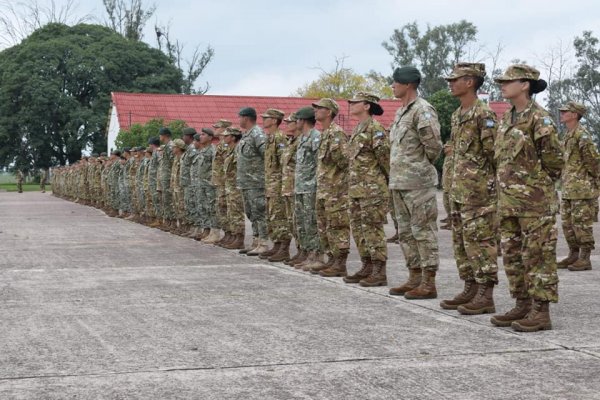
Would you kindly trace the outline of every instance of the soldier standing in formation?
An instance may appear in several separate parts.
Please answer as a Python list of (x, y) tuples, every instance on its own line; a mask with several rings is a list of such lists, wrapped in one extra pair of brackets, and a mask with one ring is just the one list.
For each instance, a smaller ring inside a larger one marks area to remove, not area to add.
[(224, 190), (226, 198), (226, 208), (227, 212), (224, 229), (230, 233), (229, 240), (221, 242), (219, 245), (227, 249), (239, 250), (244, 248), (245, 227), (244, 206), (241, 190), (237, 187), (237, 153), (236, 148), (242, 137), (242, 133), (240, 129), (232, 127), (227, 127), (222, 134), (224, 149), (223, 176)]
[(194, 237), (198, 232), (198, 228), (194, 224), (197, 210), (196, 205), (195, 192), (192, 187), (190, 171), (196, 151), (193, 141), (194, 136), (197, 132), (194, 128), (188, 127), (183, 130), (182, 139), (186, 145), (186, 149), (180, 161), (181, 166), (180, 181), (180, 185), (183, 191), (183, 198), (185, 213), (184, 221), (186, 234), (187, 237)]
[(212, 129), (208, 128), (202, 128), (200, 133), (194, 136), (196, 150), (196, 154), (192, 163), (192, 169), (194, 172), (193, 184), (196, 189), (196, 203), (199, 227), (201, 231), (201, 239), (203, 243), (213, 244), (217, 242), (221, 239), (219, 225), (217, 221), (216, 210), (216, 193), (215, 186), (211, 183), (212, 179), (212, 172), (215, 150), (212, 144), (214, 133)]
[(300, 247), (295, 216), (295, 201), (294, 197), (295, 177), (296, 154), (297, 150), (299, 131), (297, 127), (297, 120), (294, 112), (284, 119), (286, 125), (285, 130), (288, 138), (288, 142), (282, 153), (281, 159), (282, 171), (281, 193), (285, 206), (286, 220), (290, 231), (295, 241), (297, 250), (296, 255), (290, 258), (282, 257), (276, 255), (269, 258), (269, 261), (282, 261), (289, 265), (303, 255)]
[(224, 142), (224, 131), (233, 124), (230, 121), (222, 119), (213, 125), (215, 137), (219, 138), (219, 142), (215, 148), (215, 152), (213, 160), (211, 183), (215, 186), (216, 192), (216, 211), (217, 221), (222, 230), (224, 230), (224, 237), (218, 242), (219, 246), (232, 239), (232, 232), (226, 231), (229, 225), (227, 221), (227, 199), (225, 191), (224, 165), (225, 157), (230, 149)]
[(167, 128), (160, 128), (159, 135), (160, 143), (164, 146), (160, 150), (159, 156), (157, 184), (157, 189), (160, 193), (161, 197), (161, 207), (163, 223), (163, 229), (166, 230), (174, 229), (175, 225), (173, 220), (174, 214), (172, 196), (172, 191), (170, 185), (171, 170), (173, 163), (173, 144), (171, 131)]

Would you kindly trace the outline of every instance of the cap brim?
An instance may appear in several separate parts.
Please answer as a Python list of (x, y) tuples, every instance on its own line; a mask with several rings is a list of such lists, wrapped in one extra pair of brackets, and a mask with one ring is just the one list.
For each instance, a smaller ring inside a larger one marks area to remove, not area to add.
[(513, 81), (518, 80), (518, 78), (514, 78), (505, 76), (506, 75), (502, 75), (493, 79), (497, 83)]

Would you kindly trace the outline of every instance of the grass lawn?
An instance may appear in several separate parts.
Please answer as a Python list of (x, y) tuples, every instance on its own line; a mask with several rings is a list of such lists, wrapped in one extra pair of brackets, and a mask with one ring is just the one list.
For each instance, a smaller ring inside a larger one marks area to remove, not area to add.
[[(17, 187), (16, 183), (3, 183), (1, 184), (0, 185), (0, 191), (15, 192), (17, 192)], [(40, 191), (40, 187), (39, 184), (24, 184), (23, 187), (23, 191)], [(50, 192), (51, 190), (51, 185), (47, 184), (46, 187), (46, 192)]]

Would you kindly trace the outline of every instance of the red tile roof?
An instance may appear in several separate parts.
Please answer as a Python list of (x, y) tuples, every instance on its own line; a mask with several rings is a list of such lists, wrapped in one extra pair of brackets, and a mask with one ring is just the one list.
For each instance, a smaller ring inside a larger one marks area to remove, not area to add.
[[(132, 124), (143, 124), (154, 118), (162, 118), (167, 122), (174, 120), (184, 120), (189, 126), (199, 129), (203, 127), (208, 127), (220, 119), (228, 119), (237, 125), (239, 109), (249, 106), (254, 107), (259, 115), (269, 108), (275, 108), (284, 111), (286, 115), (312, 103), (315, 99), (296, 97), (238, 96), (216, 95), (149, 94), (145, 93), (134, 93), (112, 92), (112, 102), (116, 107), (120, 129), (129, 129)], [(338, 100), (340, 111), (335, 121), (349, 133), (356, 124), (356, 120), (350, 116), (347, 101), (343, 100)], [(398, 106), (398, 100), (381, 100), (380, 104), (384, 110), (384, 114), (375, 118), (386, 127), (390, 126)], [(500, 115), (504, 112), (504, 103), (491, 103), (492, 109)]]

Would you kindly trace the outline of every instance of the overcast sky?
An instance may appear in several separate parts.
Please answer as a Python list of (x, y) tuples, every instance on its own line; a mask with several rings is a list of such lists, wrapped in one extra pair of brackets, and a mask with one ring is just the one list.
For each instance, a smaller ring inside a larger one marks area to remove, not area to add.
[[(347, 57), (344, 64), (362, 74), (372, 69), (387, 74), (391, 71), (391, 57), (381, 45), (398, 28), (409, 22), (417, 21), (420, 26), (446, 24), (466, 19), (478, 27), (478, 47), (485, 46), (478, 56), (483, 57), (501, 42), (505, 48), (502, 55), (503, 67), (511, 60), (517, 58), (525, 60), (530, 64), (540, 66), (539, 58), (560, 41), (567, 45), (585, 30), (593, 30), (596, 37), (600, 36), (600, 0), (555, 1), (551, 0), (512, 0), (496, 1), (474, 0), (430, 0), (410, 1), (388, 0), (346, 0), (260, 1), (222, 0), (216, 1), (168, 0), (156, 0), (157, 11), (146, 27), (144, 39), (155, 46), (154, 23), (171, 24), (171, 35), (192, 48), (197, 44), (204, 46), (210, 44), (215, 50), (215, 57), (199, 81), (210, 81), (210, 94), (253, 95), (288, 95), (320, 74), (317, 68), (332, 69), (336, 57)], [(105, 15), (102, 0), (79, 0), (78, 12), (91, 14), (97, 18)], [(58, 4), (67, 0), (55, 0)]]

